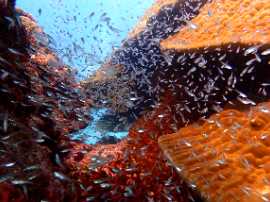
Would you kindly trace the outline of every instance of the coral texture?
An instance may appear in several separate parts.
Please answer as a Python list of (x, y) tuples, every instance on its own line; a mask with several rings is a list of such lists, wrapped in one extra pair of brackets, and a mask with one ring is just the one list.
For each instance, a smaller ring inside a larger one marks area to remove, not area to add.
[(269, 44), (270, 40), (270, 29), (269, 20), (270, 6), (269, 8), (270, 0), (245, 0), (241, 1), (229, 0), (214, 0), (216, 1), (211, 1), (202, 7), (198, 16), (189, 21), (185, 27), (181, 29), (178, 33), (168, 37), (168, 38), (161, 42), (161, 47), (164, 49), (176, 49), (180, 51), (186, 50), (190, 50), (198, 48), (203, 48), (211, 46), (215, 47), (230, 43), (239, 43), (251, 45), (265, 44)]
[[(137, 120), (130, 131), (128, 137), (119, 143), (112, 145), (98, 145), (92, 146), (75, 143), (71, 151), (65, 161), (67, 165), (71, 168), (71, 175), (81, 183), (81, 190), (84, 194), (81, 200), (96, 201), (102, 201), (106, 199), (113, 201), (192, 201), (200, 201), (200, 198), (193, 192), (189, 188), (178, 175), (176, 171), (168, 164), (157, 144), (157, 140), (160, 135), (173, 132), (171, 125), (173, 120), (167, 105), (159, 105), (155, 110)], [(161, 116), (161, 112), (167, 115)]]
[[(197, 0), (188, 1), (159, 0), (149, 11), (123, 44), (97, 72), (94, 76), (80, 85), (76, 83), (72, 72), (48, 47), (49, 39), (31, 16), (20, 10), (16, 10), (10, 0), (7, 5), (0, 4), (0, 125), (0, 201), (111, 201), (200, 201), (192, 189), (197, 189), (204, 198), (213, 201), (249, 200), (256, 201), (265, 200), (269, 197), (268, 160), (269, 145), (268, 136), (268, 125), (270, 105), (266, 103), (249, 110), (250, 105), (269, 99), (270, 60), (269, 37), (269, 27), (266, 23), (270, 4), (265, 0), (260, 1), (220, 0), (215, 1)], [(118, 112), (130, 114), (137, 119), (130, 131), (128, 137), (116, 144), (90, 146), (79, 142), (69, 140), (66, 134), (84, 127), (89, 120), (88, 113), (89, 105), (93, 101), (95, 106), (106, 106)], [(249, 107), (242, 110), (223, 110), (224, 104), (236, 100)], [(207, 17), (216, 19), (220, 9), (224, 11), (220, 18), (222, 26), (215, 26)], [(250, 16), (248, 25), (243, 24), (241, 16), (245, 17)], [(209, 37), (201, 43), (201, 39), (206, 36), (204, 30), (209, 30)], [(193, 41), (185, 46), (180, 43), (182, 39)], [(158, 145), (158, 139), (161, 147), (171, 162), (167, 160)], [(236, 17), (229, 22), (228, 17), (232, 13)], [(167, 136), (184, 126), (178, 133)], [(248, 30), (240, 36), (240, 29)], [(200, 118), (205, 118), (205, 122), (196, 121)], [(209, 119), (205, 117), (218, 112)], [(230, 30), (224, 24), (232, 25)], [(244, 13), (238, 16), (239, 10)], [(229, 31), (236, 34), (230, 36)], [(255, 37), (251, 37), (252, 31)]]
[(269, 142), (270, 138), (269, 133), (270, 107), (270, 103), (267, 102), (247, 110), (242, 111), (234, 109), (225, 110), (212, 116), (208, 119), (191, 125), (181, 129), (176, 133), (159, 137), (159, 143), (165, 154), (174, 165), (179, 174), (193, 186), (197, 188), (204, 197), (210, 201), (268, 201), (270, 196), (269, 182), (270, 178), (269, 173), (269, 158), (270, 146)]
[(6, 202), (13, 201), (76, 201), (80, 193), (76, 191), (76, 185), (71, 178), (67, 177), (68, 170), (62, 162), (62, 157), (68, 152), (69, 142), (66, 136), (69, 132), (83, 127), (90, 120), (86, 114), (89, 107), (87, 100), (80, 92), (79, 86), (75, 82), (74, 76), (68, 67), (63, 65), (53, 52), (48, 47), (48, 37), (36, 23), (31, 16), (20, 10), (15, 10), (11, 1), (5, 1), (6, 5), (1, 2), (0, 11), (0, 94), (0, 195), (0, 201)]
[[(131, 111), (138, 114), (154, 102), (160, 98), (160, 91), (165, 90), (158, 87), (162, 80), (158, 78), (157, 74), (170, 67), (169, 56), (161, 52), (160, 47), (160, 40), (165, 39), (186, 24), (186, 22), (198, 14), (198, 10), (206, 3), (206, 0), (183, 1), (161, 0), (155, 3), (146, 13), (145, 15), (123, 43), (119, 49), (115, 50), (106, 63), (98, 70), (96, 75), (82, 84), (89, 97), (93, 98), (94, 104), (101, 105), (99, 100), (106, 100), (103, 105), (112, 109), (118, 112), (126, 112), (131, 113)], [(118, 77), (110, 76), (112, 71), (119, 75)], [(111, 90), (122, 88), (125, 89), (120, 92)], [(102, 89), (101, 91), (96, 89)]]

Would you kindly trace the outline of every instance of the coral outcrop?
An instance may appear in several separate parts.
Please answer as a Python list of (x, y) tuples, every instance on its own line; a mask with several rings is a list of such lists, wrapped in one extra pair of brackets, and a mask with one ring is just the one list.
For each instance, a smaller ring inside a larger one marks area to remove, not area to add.
[[(160, 95), (164, 89), (160, 84), (163, 81), (156, 74), (160, 72), (164, 72), (170, 65), (170, 55), (162, 53), (160, 47), (160, 41), (166, 38), (185, 25), (187, 21), (191, 19), (198, 14), (199, 8), (205, 4), (207, 0), (196, 0), (192, 1), (158, 1), (153, 5), (131, 33), (118, 50), (116, 50), (100, 70), (98, 70), (96, 75), (90, 77), (88, 81), (83, 83), (86, 93), (93, 99), (94, 103), (101, 104), (99, 100), (106, 100), (104, 106), (109, 107), (118, 112), (126, 112), (138, 114), (145, 109), (155, 101), (160, 99)], [(118, 75), (117, 80), (112, 77), (105, 77), (101, 80), (100, 73), (107, 75), (111, 75), (111, 71)], [(113, 89), (126, 89), (119, 92), (110, 90)], [(102, 89), (100, 92), (96, 89)]]
[(74, 143), (72, 149), (67, 158), (65, 158), (65, 163), (70, 167), (73, 178), (76, 178), (81, 185), (81, 190), (83, 193), (82, 201), (102, 201), (108, 199), (112, 201), (201, 201), (200, 197), (186, 185), (175, 170), (168, 163), (158, 145), (157, 140), (159, 136), (174, 132), (173, 131), (170, 124), (174, 122), (171, 118), (171, 113), (166, 105), (161, 105), (149, 113), (142, 118), (136, 121), (132, 128), (130, 129), (128, 137), (116, 144), (110, 145), (99, 145), (91, 146), (83, 144)]
[[(177, 33), (162, 41), (161, 45), (163, 50), (173, 50), (179, 59), (180, 63), (188, 65), (191, 70), (185, 76), (187, 84), (195, 82), (195, 86), (191, 85), (191, 91), (194, 103), (195, 99), (200, 103), (197, 95), (203, 92), (205, 101), (209, 103), (216, 102), (219, 107), (215, 109), (218, 113), (203, 121), (198, 121), (191, 125), (181, 129), (176, 133), (159, 138), (159, 143), (165, 154), (174, 165), (179, 174), (193, 187), (198, 189), (205, 199), (209, 201), (269, 201), (269, 190), (267, 165), (269, 161), (266, 157), (269, 152), (268, 146), (264, 138), (267, 139), (269, 119), (269, 102), (253, 107), (249, 107), (270, 98), (268, 86), (269, 80), (269, 59), (270, 51), (269, 40), (270, 35), (267, 15), (270, 3), (269, 1), (211, 1), (201, 8), (199, 15), (188, 22), (186, 26)], [(199, 87), (197, 93), (193, 89), (204, 79), (213, 81), (208, 93)], [(217, 101), (225, 104), (227, 102), (233, 105), (231, 110), (223, 110), (223, 105), (218, 104)], [(243, 104), (238, 106), (234, 100)], [(204, 75), (203, 71), (207, 72), (208, 76)], [(215, 96), (222, 95), (221, 99)], [(211, 68), (207, 68), (210, 62)]]
[(0, 1), (0, 98), (0, 201), (4, 202), (15, 201), (77, 201), (80, 193), (76, 191), (77, 186), (70, 177), (67, 176), (68, 170), (61, 160), (68, 151), (69, 145), (67, 134), (72, 131), (84, 127), (89, 120), (87, 113), (89, 106), (87, 99), (80, 93), (80, 89), (69, 67), (63, 65), (57, 57), (48, 47), (48, 37), (36, 23), (31, 16), (18, 9), (14, 8), (14, 1)]
[(228, 109), (216, 114), (205, 120), (181, 129), (176, 133), (163, 136), (159, 139), (159, 143), (165, 154), (174, 165), (179, 174), (193, 186), (209, 201), (265, 201), (269, 200), (270, 194), (269, 182), (270, 178), (269, 173), (269, 158), (270, 146), (269, 142), (270, 138), (269, 134), (270, 112), (270, 103), (266, 102), (247, 110)]
[(257, 0), (253, 1), (249, 0), (240, 1), (228, 0), (218, 0), (207, 3), (200, 11), (200, 14), (188, 22), (188, 26), (186, 26), (173, 35), (161, 42), (161, 47), (164, 49), (177, 49), (178, 51), (185, 50), (191, 50), (195, 49), (220, 46), (233, 43), (238, 43), (251, 45), (269, 44), (270, 40), (270, 32), (269, 17), (270, 9), (268, 0)]
[[(161, 111), (152, 119), (145, 120), (146, 113), (138, 122), (136, 134), (130, 131), (128, 140), (133, 138), (137, 139), (132, 145), (140, 141), (140, 137), (147, 139), (143, 135), (146, 130), (148, 136), (166, 133), (166, 129), (177, 131), (181, 127), (191, 123), (200, 124), (199, 118), (208, 120), (209, 115), (216, 113), (223, 115), (229, 111), (222, 112), (226, 102), (236, 108), (236, 101), (248, 107), (269, 99), (269, 94), (270, 64), (269, 33), (267, 13), (270, 1), (218, 1), (177, 1), (165, 3), (147, 17), (143, 18), (142, 25), (130, 35), (119, 50), (115, 51), (105, 69), (101, 69), (106, 75), (111, 72), (118, 72), (121, 85), (126, 81), (133, 81), (129, 96), (124, 96), (130, 99), (116, 100), (122, 106), (127, 106), (127, 111), (136, 112), (146, 108), (151, 111), (149, 105), (158, 103), (168, 110)], [(217, 170), (209, 171), (204, 159), (197, 160), (196, 156), (211, 155), (211, 148), (222, 152), (224, 148), (222, 136), (218, 128), (212, 139), (207, 139), (203, 142), (197, 141), (194, 149), (191, 141), (184, 141), (184, 149), (177, 143), (182, 140), (181, 131), (176, 135), (169, 135), (160, 138), (160, 144), (162, 149), (175, 166), (182, 165), (184, 170), (182, 175), (192, 188), (198, 188), (203, 197), (212, 201), (249, 200), (259, 201), (268, 198), (267, 193), (256, 192), (256, 188), (263, 190), (268, 185), (261, 181), (266, 175), (260, 167), (257, 172), (264, 175), (251, 174), (246, 183), (242, 181), (249, 174), (249, 170), (229, 163), (233, 161), (238, 163), (242, 150), (228, 158), (228, 165), (223, 171), (230, 174), (229, 178), (217, 179), (219, 168), (223, 170), (223, 165), (218, 165)], [(210, 119), (202, 127), (198, 126), (198, 131), (194, 129), (193, 125), (183, 129), (191, 132), (186, 134), (190, 139), (202, 136), (205, 127), (222, 122), (219, 118), (216, 123)], [(157, 159), (158, 150), (156, 142), (147, 141), (143, 145), (152, 145), (148, 155), (153, 159)], [(100, 98), (105, 98), (94, 93), (95, 84), (89, 82), (85, 84), (86, 90), (91, 89), (89, 95)], [(144, 159), (142, 155), (137, 158), (142, 161), (141, 166), (152, 162), (148, 158)], [(227, 119), (237, 121), (239, 116), (246, 116), (238, 112)], [(114, 77), (103, 79), (103, 85), (114, 83)], [(209, 159), (214, 164), (220, 160), (220, 154)], [(243, 151), (250, 143), (248, 137), (243, 144)], [(246, 131), (242, 128), (240, 140), (245, 139), (244, 135)], [(126, 105), (131, 101), (138, 101), (130, 108)], [(209, 148), (202, 150), (204, 143), (209, 141)], [(249, 124), (249, 120), (244, 118), (240, 125)], [(221, 130), (229, 130), (232, 125), (225, 125)], [(161, 128), (151, 128), (152, 124), (156, 125)], [(136, 151), (131, 157), (136, 158)], [(200, 134), (192, 136), (196, 131)], [(267, 152), (267, 148), (263, 148), (263, 152)], [(98, 83), (100, 79), (96, 78), (95, 82)], [(253, 182), (250, 178), (257, 177)], [(115, 96), (123, 97), (120, 93)], [(247, 24), (242, 22), (246, 18)], [(157, 174), (154, 171), (152, 177)], [(171, 179), (175, 183), (176, 178)], [(116, 110), (114, 105), (110, 105)], [(180, 166), (177, 170), (182, 170)], [(200, 173), (201, 169), (205, 173)]]
[[(136, 28), (132, 31), (119, 49), (114, 52), (109, 60), (90, 78), (79, 85), (75, 81), (72, 71), (50, 50), (48, 37), (36, 23), (31, 16), (14, 7), (14, 1), (0, 1), (0, 46), (0, 167), (0, 201), (188, 201), (197, 201), (201, 200), (193, 190), (197, 190), (206, 199), (211, 201), (250, 200), (255, 201), (266, 200), (269, 196), (268, 155), (269, 151), (268, 132), (270, 106), (268, 102), (251, 108), (258, 103), (269, 99), (270, 59), (268, 13), (270, 2), (266, 0), (217, 0), (213, 1), (199, 0), (159, 0), (146, 14)], [(119, 113), (125, 113), (136, 118), (127, 138), (115, 144), (106, 144), (88, 145), (75, 141), (70, 141), (67, 134), (85, 126), (89, 120), (88, 111), (91, 103), (99, 107), (106, 106)], [(224, 110), (225, 104), (230, 104), (234, 110)], [(248, 24), (241, 23), (243, 19), (247, 19)], [(235, 104), (240, 103), (246, 107)]]

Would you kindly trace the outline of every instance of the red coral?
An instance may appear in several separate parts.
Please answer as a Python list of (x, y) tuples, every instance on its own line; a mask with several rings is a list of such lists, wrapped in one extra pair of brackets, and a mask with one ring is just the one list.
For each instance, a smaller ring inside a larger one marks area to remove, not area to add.
[[(11, 201), (39, 201), (43, 200), (56, 201), (77, 201), (80, 193), (75, 190), (77, 186), (70, 177), (67, 176), (68, 170), (61, 160), (67, 151), (69, 144), (69, 140), (66, 136), (69, 132), (81, 128), (86, 125), (89, 120), (87, 113), (90, 104), (81, 92), (70, 69), (62, 64), (60, 60), (47, 47), (46, 40), (46, 36), (29, 15), (24, 15), (24, 13), (15, 11), (13, 7), (9, 8), (4, 8), (9, 12), (0, 12), (0, 41), (1, 45), (0, 50), (0, 97), (0, 149), (0, 201), (6, 202)], [(10, 25), (10, 21), (15, 22)], [(20, 15), (19, 19), (16, 15)]]
[[(170, 200), (177, 201), (187, 201), (192, 197), (197, 197), (189, 192), (189, 190), (164, 158), (157, 144), (157, 139), (160, 135), (172, 132), (171, 126), (168, 123), (172, 122), (166, 104), (160, 106), (155, 110), (147, 114), (135, 123), (129, 133), (128, 137), (117, 144), (113, 145), (98, 145), (92, 146), (81, 144), (75, 142), (71, 152), (65, 162), (71, 167), (72, 171), (71, 175), (78, 179), (78, 182), (81, 183), (81, 189), (84, 193), (84, 197), (80, 200), (99, 201), (109, 199), (112, 201), (166, 201)], [(168, 112), (166, 116), (160, 118), (160, 112)]]

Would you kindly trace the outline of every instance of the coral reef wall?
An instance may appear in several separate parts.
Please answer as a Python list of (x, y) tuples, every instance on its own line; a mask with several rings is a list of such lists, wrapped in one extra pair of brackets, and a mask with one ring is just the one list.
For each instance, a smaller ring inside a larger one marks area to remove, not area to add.
[[(14, 1), (0, 1), (0, 154), (0, 201), (160, 201), (201, 201), (202, 199), (210, 201), (269, 201), (268, 148), (270, 56), (269, 0), (184, 0), (159, 0), (149, 10), (123, 43), (94, 75), (80, 84), (76, 83), (71, 69), (62, 63), (53, 51), (48, 48), (48, 38), (30, 15), (14, 7)], [(68, 139), (68, 134), (86, 126), (90, 119), (88, 112), (92, 104), (96, 107), (108, 107), (115, 112), (127, 114), (136, 119), (131, 128), (127, 137), (115, 144), (103, 144), (89, 145)], [(247, 21), (246, 25), (242, 22), (243, 18)]]
[(212, 116), (208, 119), (181, 129), (176, 133), (163, 136), (159, 139), (159, 143), (167, 156), (174, 165), (177, 171), (209, 201), (256, 201), (261, 202), (269, 200), (270, 195), (269, 182), (270, 178), (269, 173), (269, 121), (270, 103), (266, 102), (247, 110), (231, 109), (225, 110)]
[[(112, 54), (107, 63), (97, 71), (96, 75), (90, 77), (89, 80), (83, 83), (87, 93), (97, 105), (102, 105), (113, 109), (120, 112), (132, 111), (138, 113), (150, 105), (156, 100), (159, 100), (161, 88), (159, 88), (160, 80), (155, 74), (166, 71), (171, 63), (170, 55), (162, 54), (160, 47), (160, 41), (166, 38), (185, 25), (187, 21), (191, 19), (198, 14), (199, 8), (205, 4), (207, 0), (195, 0), (193, 1), (158, 1), (153, 5), (131, 33), (129, 37), (124, 41), (121, 47)], [(114, 79), (113, 75), (117, 75), (117, 79)], [(99, 102), (106, 99), (106, 103)], [(120, 92), (116, 89), (122, 89)]]
[[(198, 194), (187, 185), (178, 174), (170, 165), (164, 156), (158, 145), (158, 137), (173, 132), (170, 126), (175, 121), (171, 119), (173, 117), (165, 104), (158, 107), (135, 122), (129, 132), (129, 136), (117, 144), (105, 145), (100, 145), (91, 146), (83, 144), (73, 144), (72, 150), (65, 159), (66, 164), (71, 168), (71, 174), (78, 180), (81, 185), (81, 190), (83, 193), (82, 201), (103, 201), (108, 199), (112, 201), (175, 201), (183, 202), (192, 201), (200, 202), (201, 199)], [(161, 113), (167, 113), (161, 119)]]
[[(149, 145), (154, 145), (146, 156), (141, 155), (136, 159), (136, 152), (132, 153), (138, 167), (148, 163), (152, 165), (152, 159), (162, 162), (157, 156), (160, 151), (157, 147), (157, 142), (152, 142), (146, 137), (165, 135), (159, 139), (161, 148), (175, 168), (192, 189), (198, 190), (207, 201), (241, 201), (252, 200), (257, 201), (268, 200), (267, 183), (261, 180), (267, 178), (266, 159), (261, 160), (268, 152), (268, 148), (262, 145), (258, 137), (265, 133), (261, 131), (246, 133), (253, 130), (253, 126), (249, 126), (251, 120), (257, 116), (249, 112), (250, 108), (261, 102), (269, 100), (270, 58), (268, 13), (270, 1), (240, 1), (218, 0), (214, 1), (158, 1), (142, 19), (141, 23), (130, 34), (120, 49), (115, 52), (104, 66), (83, 85), (96, 104), (103, 105), (97, 101), (110, 99), (103, 106), (110, 107), (116, 111), (143, 114), (131, 129), (127, 140), (134, 138), (137, 140), (131, 145), (135, 145), (143, 138), (146, 152)], [(227, 161), (223, 164), (222, 154), (226, 152), (226, 146), (240, 150), (229, 155)], [(233, 113), (225, 120), (218, 118), (208, 118), (212, 114), (218, 117), (227, 116), (231, 111), (223, 111), (226, 105), (230, 108), (235, 108), (237, 113)], [(245, 152), (251, 159), (244, 159), (246, 164), (250, 164), (252, 171), (245, 167), (239, 165)], [(258, 120), (258, 124), (267, 125), (267, 119), (264, 115)], [(167, 135), (191, 123), (195, 124), (179, 130), (178, 134)], [(237, 137), (229, 128), (240, 127)], [(112, 86), (115, 90), (125, 88), (125, 91), (105, 91)], [(233, 125), (239, 118), (242, 122), (237, 126)], [(206, 163), (207, 159), (213, 164), (214, 169)], [(161, 175), (150, 171), (152, 177)], [(104, 91), (100, 94), (96, 93), (98, 88)], [(179, 184), (176, 178), (172, 178), (172, 182)], [(231, 122), (227, 126), (223, 121)], [(208, 145), (204, 151), (203, 144)], [(242, 114), (244, 110), (249, 115)], [(222, 139), (228, 137), (228, 142)], [(153, 117), (148, 120), (144, 117)], [(258, 111), (260, 107), (253, 109)], [(176, 196), (169, 194), (165, 196)], [(153, 115), (153, 111), (158, 113)], [(129, 160), (127, 164), (133, 161)]]
[(79, 193), (76, 190), (77, 185), (67, 176), (68, 170), (61, 160), (68, 151), (69, 146), (67, 134), (71, 131), (84, 127), (89, 120), (87, 113), (89, 106), (87, 100), (80, 91), (79, 85), (75, 83), (74, 76), (69, 67), (63, 65), (57, 57), (48, 47), (48, 39), (46, 35), (36, 23), (31, 16), (14, 7), (14, 2), (8, 1), (0, 2), (0, 50), (0, 112), (0, 197), (0, 201), (76, 201)]
[[(185, 117), (187, 123), (200, 117), (209, 115), (220, 110), (227, 102), (239, 97), (240, 92), (252, 99), (258, 99), (257, 92), (260, 97), (260, 101), (267, 99), (268, 88), (262, 88), (261, 84), (269, 81), (268, 60), (268, 55), (262, 53), (268, 49), (268, 38), (267, 9), (268, 1), (247, 1), (243, 2), (237, 1), (200, 1), (158, 1), (149, 10), (123, 43), (121, 48), (115, 51), (111, 57), (89, 80), (83, 83), (86, 92), (93, 100), (95, 105), (108, 107), (118, 112), (126, 112), (140, 115), (152, 105), (162, 101), (169, 90), (175, 99), (174, 108), (186, 108), (182, 110), (175, 110), (177, 119)], [(246, 19), (250, 26), (243, 24), (241, 18)], [(243, 13), (237, 17), (238, 12)], [(231, 20), (230, 15), (235, 16)], [(225, 14), (220, 14), (221, 10)], [(245, 34), (241, 33), (243, 29)]]

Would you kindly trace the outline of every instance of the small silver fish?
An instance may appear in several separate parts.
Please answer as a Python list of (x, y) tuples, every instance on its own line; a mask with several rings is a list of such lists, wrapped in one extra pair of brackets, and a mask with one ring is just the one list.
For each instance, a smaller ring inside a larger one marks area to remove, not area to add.
[(0, 56), (0, 62), (5, 63), (3, 64), (10, 65), (11, 67), (11, 63), (10, 63), (4, 58)]
[(104, 179), (100, 179), (92, 181), (95, 183), (93, 184), (101, 184), (107, 180)]
[(245, 56), (250, 55), (248, 54), (256, 53), (258, 49), (258, 46), (253, 46), (245, 50), (244, 55)]
[(233, 69), (232, 66), (229, 65), (229, 64), (222, 62), (223, 66), (220, 68), (229, 69), (227, 70), (232, 70)]
[(90, 202), (95, 200), (95, 197), (94, 196), (90, 196), (85, 199), (87, 200), (85, 201)]
[(31, 184), (31, 182), (24, 180), (12, 180), (11, 183), (15, 185), (20, 185)]
[(9, 24), (8, 28), (11, 29), (13, 26), (14, 28), (16, 24), (13, 18), (6, 16), (3, 17), (9, 22)]
[(266, 55), (269, 55), (270, 53), (270, 49), (268, 49), (264, 51), (260, 54), (264, 56)]
[(55, 172), (53, 173), (54, 177), (55, 177), (63, 181), (70, 181), (70, 179), (66, 176), (63, 174), (59, 172)]
[(189, 27), (194, 30), (198, 29), (198, 26), (195, 24), (189, 21), (188, 24)]
[(8, 167), (6, 168), (11, 167), (12, 167), (17, 163), (13, 162), (9, 162), (9, 163), (2, 164), (1, 167)]
[(125, 189), (124, 196), (127, 197), (132, 197), (134, 194), (131, 187), (129, 186), (128, 185)]
[(246, 97), (237, 96), (237, 100), (246, 105), (251, 105), (256, 106), (256, 103), (255, 102), (251, 100)]
[(3, 131), (6, 133), (8, 129), (8, 113), (6, 112), (4, 116), (3, 125)]
[(1, 71), (3, 72), (2, 75), (0, 77), (1, 81), (2, 80), (6, 79), (9, 75), (9, 73), (7, 71), (3, 70)]
[(159, 114), (158, 117), (160, 118), (164, 118), (166, 116), (163, 114)]
[(252, 59), (246, 62), (246, 65), (249, 66), (255, 62), (256, 61), (258, 60), (255, 58), (253, 59)]
[(23, 171), (29, 171), (36, 170), (40, 169), (40, 166), (38, 165), (34, 165), (26, 167)]
[(61, 159), (59, 155), (60, 154), (55, 154), (55, 161), (58, 166), (63, 168), (64, 166), (61, 161)]
[(100, 186), (102, 188), (110, 188), (112, 185), (108, 183), (101, 183)]
[(8, 48), (8, 51), (13, 54), (16, 55), (20, 56), (24, 56), (24, 54), (15, 49), (11, 48)]
[(13, 178), (14, 177), (10, 174), (8, 174), (0, 176), (0, 183), (4, 182)]

